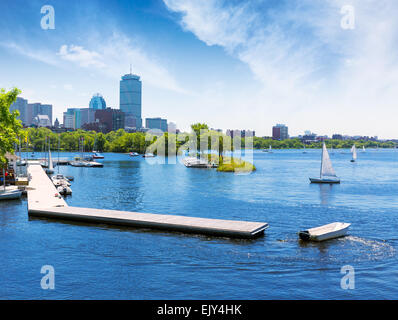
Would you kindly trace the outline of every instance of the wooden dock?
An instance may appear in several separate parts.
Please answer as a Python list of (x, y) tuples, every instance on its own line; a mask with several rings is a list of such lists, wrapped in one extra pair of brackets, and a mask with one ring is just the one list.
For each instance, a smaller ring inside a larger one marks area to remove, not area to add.
[(34, 188), (28, 191), (28, 211), (29, 215), (54, 219), (71, 220), (92, 223), (96, 223), (129, 226), (139, 228), (157, 229), (169, 231), (175, 231), (187, 233), (205, 234), (217, 236), (221, 236), (241, 238), (254, 238), (263, 234), (268, 225), (267, 223), (203, 218), (173, 215), (156, 214), (100, 209), (74, 207), (68, 206), (64, 200), (54, 196), (57, 192), (50, 179), (49, 179), (40, 165), (29, 165), (28, 170), (32, 177), (30, 186)]

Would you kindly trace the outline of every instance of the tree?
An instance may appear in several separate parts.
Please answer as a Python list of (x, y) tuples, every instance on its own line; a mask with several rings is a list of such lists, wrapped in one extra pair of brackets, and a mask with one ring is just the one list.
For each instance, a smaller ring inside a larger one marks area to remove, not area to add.
[(14, 146), (18, 141), (18, 136), (22, 127), (21, 121), (17, 119), (19, 112), (17, 111), (10, 112), (9, 109), (13, 102), (15, 102), (17, 97), (20, 92), (18, 89), (15, 88), (10, 91), (6, 93), (5, 89), (0, 89), (0, 165), (4, 165), (6, 162), (5, 154), (8, 152), (13, 153), (14, 151)]
[(191, 130), (192, 128), (193, 133), (195, 133), (197, 141), (197, 147), (196, 145), (197, 151), (198, 153), (203, 152), (206, 150), (201, 150), (201, 133), (202, 133), (208, 130), (208, 125), (204, 123), (196, 123), (191, 125)]

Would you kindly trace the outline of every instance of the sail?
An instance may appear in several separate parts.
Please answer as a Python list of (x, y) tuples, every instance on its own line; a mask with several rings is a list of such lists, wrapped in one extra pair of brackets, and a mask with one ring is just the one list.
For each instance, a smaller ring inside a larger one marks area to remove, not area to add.
[(363, 151), (364, 153), (365, 151), (365, 146), (362, 147)]
[(352, 160), (356, 160), (357, 158), (357, 154), (356, 147), (354, 144), (352, 148), (351, 147), (352, 156)]
[(269, 147), (270, 152), (272, 149), (271, 144)]
[(48, 169), (51, 170), (53, 170), (53, 164), (50, 150), (49, 148), (49, 158), (48, 162), (49, 161), (48, 165)]
[(325, 143), (323, 143), (322, 157), (321, 170), (321, 178), (325, 176), (334, 177), (336, 177), (336, 175), (331, 162)]

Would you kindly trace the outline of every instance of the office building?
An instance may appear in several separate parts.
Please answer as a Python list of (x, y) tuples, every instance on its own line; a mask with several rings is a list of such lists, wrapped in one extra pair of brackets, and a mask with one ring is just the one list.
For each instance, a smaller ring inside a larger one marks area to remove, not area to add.
[(158, 129), (164, 132), (166, 132), (168, 128), (167, 121), (167, 119), (157, 118), (146, 118), (146, 123), (145, 127), (148, 129)]
[(286, 125), (282, 124), (278, 124), (272, 128), (272, 138), (275, 140), (284, 140), (289, 138), (288, 132), (288, 128)]
[(128, 128), (134, 128), (138, 129), (142, 128), (142, 103), (141, 105), (142, 97), (142, 83), (139, 76), (131, 73), (131, 70), (130, 73), (123, 76), (120, 82), (120, 110), (125, 113), (125, 126)]
[(226, 135), (231, 137), (232, 138), (238, 136), (242, 138), (249, 137), (254, 137), (255, 135), (255, 131), (247, 130), (235, 130), (227, 129), (226, 131)]
[(89, 106), (90, 109), (99, 110), (107, 109), (106, 108), (106, 103), (104, 99), (101, 94), (97, 93), (95, 94), (94, 94), (90, 101)]
[(95, 121), (95, 115), (96, 109), (88, 108), (68, 108), (66, 112), (64, 112), (64, 127), (66, 128), (73, 129), (77, 129), (82, 128), (84, 124), (91, 123)]
[(19, 111), (19, 115), (18, 119), (20, 119), (23, 125), (27, 125), (27, 121), (28, 105), (28, 100), (18, 97), (17, 97), (16, 101), (10, 106), (10, 110), (11, 112), (16, 110)]
[(18, 110), (20, 114), (19, 118), (24, 126), (30, 126), (33, 124), (33, 120), (39, 115), (47, 115), (52, 125), (52, 105), (48, 104), (34, 103), (28, 103), (28, 100), (18, 97), (17, 96), (17, 100), (10, 106), (10, 111)]
[[(106, 133), (110, 132), (111, 131), (116, 131), (125, 127), (125, 115), (123, 111), (116, 109), (108, 108), (104, 110), (96, 110), (95, 115), (95, 122), (93, 123), (97, 123), (99, 131)], [(86, 127), (91, 125), (89, 123)]]

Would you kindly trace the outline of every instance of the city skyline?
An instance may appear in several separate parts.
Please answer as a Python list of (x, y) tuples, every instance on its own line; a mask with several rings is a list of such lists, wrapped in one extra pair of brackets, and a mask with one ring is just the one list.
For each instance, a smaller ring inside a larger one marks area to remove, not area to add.
[[(119, 77), (127, 73), (131, 63), (133, 73), (139, 74), (143, 82), (142, 96), (145, 118), (164, 117), (177, 123), (182, 130), (189, 130), (190, 123), (203, 122), (221, 129), (236, 128), (254, 130), (258, 136), (269, 136), (271, 127), (277, 123), (287, 123), (291, 136), (296, 136), (309, 129), (320, 134), (336, 134), (376, 136), (382, 139), (396, 139), (395, 124), (398, 65), (393, 54), (396, 48), (398, 3), (383, 0), (383, 8), (372, 2), (350, 1), (355, 10), (356, 22), (354, 30), (346, 30), (341, 27), (343, 1), (325, 1), (321, 3), (281, 1), (226, 2), (213, 0), (199, 6), (192, 1), (165, 0), (161, 1), (122, 1), (115, 3), (94, 0), (88, 3), (52, 1), (55, 11), (55, 30), (41, 30), (40, 23), (42, 2), (7, 1), (7, 10), (1, 13), (0, 70), (0, 87), (10, 88), (16, 86), (22, 90), (21, 97), (33, 101), (41, 101), (54, 105), (53, 118), (62, 119), (62, 113), (69, 107), (87, 107), (94, 92), (101, 92), (110, 107), (119, 108)], [(21, 18), (16, 23), (15, 15)]]

